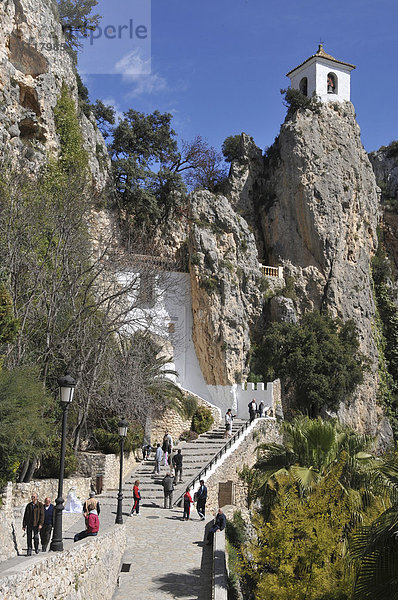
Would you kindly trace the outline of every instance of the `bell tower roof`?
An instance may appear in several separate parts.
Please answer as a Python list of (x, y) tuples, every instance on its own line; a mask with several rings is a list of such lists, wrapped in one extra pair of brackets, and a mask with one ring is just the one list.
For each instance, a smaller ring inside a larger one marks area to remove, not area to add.
[(307, 63), (313, 59), (322, 58), (320, 59), (325, 59), (339, 65), (342, 65), (349, 68), (350, 71), (356, 68), (355, 65), (345, 62), (338, 60), (329, 54), (324, 51), (323, 47), (323, 43), (319, 43), (318, 49), (316, 53), (308, 58), (286, 74), (289, 77), (298, 69), (302, 67)]

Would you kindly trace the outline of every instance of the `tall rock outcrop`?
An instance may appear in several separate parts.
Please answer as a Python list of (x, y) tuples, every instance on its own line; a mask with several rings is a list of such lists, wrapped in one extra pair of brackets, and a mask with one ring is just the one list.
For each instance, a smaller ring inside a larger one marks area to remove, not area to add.
[[(71, 56), (65, 48), (61, 25), (58, 18), (56, 4), (53, 0), (3, 0), (0, 4), (0, 155), (7, 154), (14, 163), (34, 173), (40, 165), (46, 162), (50, 153), (56, 153), (59, 147), (54, 120), (53, 110), (57, 102), (64, 81), (78, 106), (78, 99), (76, 77)], [(98, 194), (104, 188), (108, 174), (108, 157), (103, 139), (96, 127), (94, 118), (90, 119), (80, 112), (79, 118), (94, 184)]]
[(326, 309), (344, 320), (353, 319), (357, 325), (361, 350), (370, 360), (370, 371), (365, 374), (365, 380), (348, 406), (341, 406), (339, 413), (344, 422), (360, 430), (389, 437), (390, 432), (383, 418), (382, 410), (376, 401), (378, 385), (378, 353), (374, 334), (375, 312), (371, 276), (371, 259), (377, 247), (378, 199), (376, 183), (371, 166), (360, 139), (360, 132), (351, 103), (322, 104), (317, 111), (299, 110), (283, 124), (280, 134), (265, 164), (265, 184), (262, 191), (261, 222), (266, 256), (270, 264), (282, 263), (293, 284), (296, 298), (295, 305), (298, 315), (307, 310)]
[(236, 213), (226, 197), (206, 191), (196, 191), (191, 198), (190, 265), (194, 327), (193, 338), (200, 365), (207, 384), (214, 385), (227, 386), (246, 379), (249, 372), (250, 332), (262, 309), (262, 276), (254, 237), (244, 219)]
[(378, 151), (370, 153), (369, 157), (375, 174), (377, 184), (380, 189), (381, 203), (381, 207), (383, 215), (382, 224), (382, 229), (384, 246), (392, 264), (394, 280), (393, 283), (396, 301), (398, 297), (398, 142), (394, 141), (389, 146), (380, 148)]

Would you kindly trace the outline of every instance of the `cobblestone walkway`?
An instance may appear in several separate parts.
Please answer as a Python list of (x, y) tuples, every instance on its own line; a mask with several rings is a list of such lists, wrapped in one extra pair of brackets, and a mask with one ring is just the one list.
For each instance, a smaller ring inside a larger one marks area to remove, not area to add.
[(123, 561), (124, 565), (130, 565), (130, 570), (120, 574), (118, 587), (113, 597), (114, 600), (129, 600), (134, 597), (146, 600), (211, 600), (211, 580), (212, 558), (210, 547), (204, 545), (205, 522), (200, 520), (195, 510), (191, 511), (191, 521), (182, 521), (182, 508), (168, 510), (156, 507), (147, 507), (143, 505), (140, 516), (126, 517), (127, 527), (127, 546)]

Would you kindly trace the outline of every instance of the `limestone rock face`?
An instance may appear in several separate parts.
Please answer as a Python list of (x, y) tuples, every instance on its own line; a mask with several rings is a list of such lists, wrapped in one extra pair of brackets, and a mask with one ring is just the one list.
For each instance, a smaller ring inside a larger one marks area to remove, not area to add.
[[(53, 110), (57, 102), (63, 82), (67, 85), (77, 105), (77, 83), (71, 57), (63, 46), (62, 30), (52, 0), (4, 0), (0, 4), (0, 155), (8, 154), (14, 164), (22, 166), (33, 173), (47, 160), (50, 153), (56, 153), (60, 147), (55, 128)], [(87, 118), (83, 113), (79, 117), (94, 183), (98, 193), (104, 188), (107, 177), (109, 161), (104, 141), (94, 122)]]
[(378, 151), (370, 153), (369, 157), (376, 177), (377, 184), (380, 188), (381, 204), (383, 212), (383, 219), (382, 223), (384, 244), (386, 251), (390, 258), (394, 271), (394, 281), (392, 282), (396, 300), (398, 303), (398, 147), (393, 149), (390, 145), (390, 147), (383, 147)]
[(248, 362), (250, 346), (250, 330), (262, 311), (262, 294), (260, 290), (262, 278), (254, 236), (250, 231), (245, 220), (235, 212), (227, 198), (204, 191), (197, 191), (191, 195), (191, 228), (189, 242), (193, 316), (194, 321), (193, 338), (200, 365), (207, 384), (212, 385), (229, 385), (244, 379), (248, 373)]
[(265, 184), (262, 197), (261, 220), (265, 251), (269, 264), (283, 264), (285, 276), (290, 276), (296, 298), (294, 304), (298, 315), (308, 310), (325, 308), (344, 320), (353, 319), (357, 325), (362, 351), (371, 359), (371, 369), (349, 407), (341, 406), (340, 413), (342, 420), (360, 430), (377, 433), (383, 414), (376, 402), (378, 379), (378, 354), (373, 333), (375, 309), (370, 278), (371, 258), (377, 246), (378, 197), (376, 184), (370, 163), (361, 143), (359, 127), (355, 120), (353, 106), (349, 102), (338, 105), (321, 105), (319, 114), (308, 110), (298, 112), (282, 126), (279, 138), (265, 166)]

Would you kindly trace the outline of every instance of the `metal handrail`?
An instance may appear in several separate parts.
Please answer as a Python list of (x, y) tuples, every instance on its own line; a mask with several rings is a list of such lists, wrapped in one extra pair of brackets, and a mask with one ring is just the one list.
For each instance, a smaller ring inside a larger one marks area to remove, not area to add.
[[(210, 469), (232, 445), (243, 433), (249, 426), (251, 422), (248, 420), (236, 431), (234, 435), (230, 437), (226, 443), (220, 449), (217, 453), (202, 469), (195, 477), (190, 480), (186, 487), (192, 488), (197, 481), (200, 481), (204, 475), (206, 475), (208, 469)], [(185, 492), (183, 492), (173, 503), (174, 506), (180, 504), (184, 496)]]

